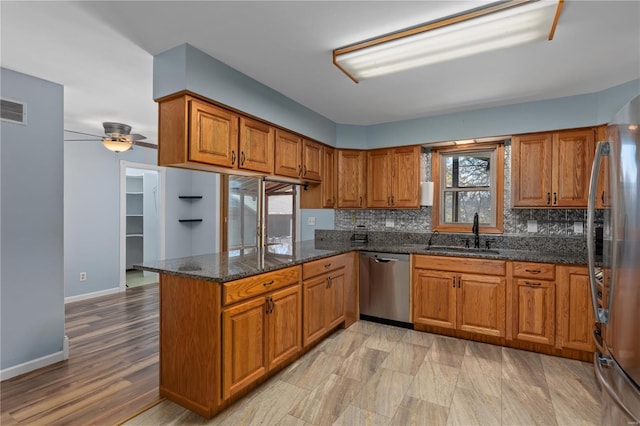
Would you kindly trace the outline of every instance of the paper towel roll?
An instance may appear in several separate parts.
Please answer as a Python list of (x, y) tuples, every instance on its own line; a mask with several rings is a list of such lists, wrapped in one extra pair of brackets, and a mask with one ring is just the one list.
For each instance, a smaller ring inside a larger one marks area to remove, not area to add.
[(426, 182), (421, 182), (421, 197), (420, 206), (433, 206), (433, 198), (434, 182)]

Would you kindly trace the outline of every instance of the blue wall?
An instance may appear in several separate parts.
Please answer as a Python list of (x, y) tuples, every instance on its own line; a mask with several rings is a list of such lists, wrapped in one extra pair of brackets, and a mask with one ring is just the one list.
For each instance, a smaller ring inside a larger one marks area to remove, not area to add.
[(154, 80), (153, 97), (157, 99), (184, 90), (188, 90), (260, 118), (331, 145), (336, 145), (335, 123), (278, 92), (196, 49), (188, 44), (184, 44), (154, 57)]
[(48, 363), (61, 360), (64, 332), (63, 214), (63, 86), (5, 69), (0, 69), (1, 92), (3, 98), (27, 103), (27, 123), (23, 125), (0, 121), (0, 183), (1, 189), (0, 274), (1, 324), (0, 369), (4, 370), (43, 357), (50, 357)]

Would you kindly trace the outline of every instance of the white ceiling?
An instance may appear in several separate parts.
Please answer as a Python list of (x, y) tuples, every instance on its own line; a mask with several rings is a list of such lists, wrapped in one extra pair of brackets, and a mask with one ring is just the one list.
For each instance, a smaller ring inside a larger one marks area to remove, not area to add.
[(555, 98), (599, 91), (640, 77), (640, 1), (588, 1), (566, 0), (554, 40), (479, 55), (355, 83), (333, 66), (331, 52), (335, 48), (479, 6), (487, 1), (350, 1), (173, 2), (169, 1), (73, 2), (17, 2), (2, 0), (0, 4), (1, 66), (65, 85), (65, 129), (101, 134), (103, 121), (125, 122), (154, 142), (157, 134), (157, 108), (152, 99), (152, 56), (184, 43), (188, 43), (315, 111), (336, 122), (365, 125), (529, 101)]

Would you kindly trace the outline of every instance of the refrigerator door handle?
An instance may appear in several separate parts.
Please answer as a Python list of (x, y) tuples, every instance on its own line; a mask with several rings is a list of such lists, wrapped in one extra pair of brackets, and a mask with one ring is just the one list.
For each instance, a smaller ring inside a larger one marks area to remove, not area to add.
[(624, 404), (615, 390), (604, 375), (603, 365), (605, 365), (609, 368), (616, 368), (612, 359), (606, 356), (596, 352), (594, 356), (595, 375), (602, 386), (619, 408), (627, 414), (632, 419), (636, 422), (635, 424), (640, 423), (640, 419), (633, 414)]
[(608, 324), (608, 310), (604, 309), (598, 307), (597, 294), (597, 284), (595, 272), (595, 208), (598, 176), (600, 171), (602, 157), (608, 154), (608, 142), (602, 141), (597, 144), (591, 175), (587, 214), (587, 243), (588, 265), (592, 304), (596, 323)]

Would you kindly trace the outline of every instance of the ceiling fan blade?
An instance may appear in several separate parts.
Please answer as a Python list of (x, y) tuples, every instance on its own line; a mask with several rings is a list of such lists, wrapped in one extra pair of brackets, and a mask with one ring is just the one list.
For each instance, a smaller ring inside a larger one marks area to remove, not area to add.
[(97, 138), (101, 140), (104, 136), (102, 135), (97, 135), (81, 132), (70, 130), (65, 130), (67, 129), (63, 130), (66, 132), (78, 134), (82, 135), (91, 136)]
[(84, 141), (99, 142), (103, 139), (101, 138), (99, 139), (66, 139), (63, 141)]
[(127, 135), (131, 138), (131, 140), (135, 141), (142, 140), (146, 139), (146, 136), (139, 134), (129, 134), (131, 135)]
[(136, 146), (139, 146), (154, 149), (158, 149), (158, 146), (155, 144), (147, 142), (135, 141), (132, 143)]

